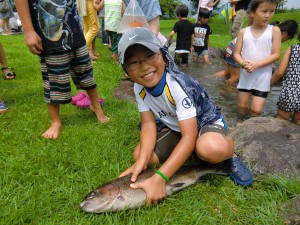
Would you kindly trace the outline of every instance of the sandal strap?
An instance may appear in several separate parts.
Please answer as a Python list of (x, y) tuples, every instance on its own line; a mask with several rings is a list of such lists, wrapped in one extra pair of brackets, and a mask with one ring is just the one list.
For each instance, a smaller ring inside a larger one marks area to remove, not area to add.
[(1, 69), (2, 71), (6, 69), (15, 70), (13, 68), (9, 67), (2, 67)]

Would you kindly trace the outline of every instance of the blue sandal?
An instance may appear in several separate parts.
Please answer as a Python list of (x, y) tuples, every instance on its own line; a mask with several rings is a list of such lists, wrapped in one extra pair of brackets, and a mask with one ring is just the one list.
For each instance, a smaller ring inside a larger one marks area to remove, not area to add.
[(237, 184), (243, 186), (250, 186), (253, 182), (253, 175), (252, 173), (246, 165), (244, 164), (239, 156), (226, 160), (226, 163), (228, 163), (228, 165), (231, 171), (230, 175), (229, 173), (231, 179)]

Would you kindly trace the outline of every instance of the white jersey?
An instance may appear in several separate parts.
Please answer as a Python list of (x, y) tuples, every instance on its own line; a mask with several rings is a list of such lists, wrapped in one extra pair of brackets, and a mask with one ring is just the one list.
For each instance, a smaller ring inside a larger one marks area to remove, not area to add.
[(165, 124), (171, 129), (175, 131), (180, 132), (179, 125), (179, 121), (180, 121), (194, 117), (196, 117), (196, 109), (194, 105), (191, 100), (184, 91), (174, 78), (167, 73), (166, 76), (166, 83), (163, 92), (158, 96), (154, 96), (147, 92), (147, 90), (142, 86), (138, 84), (134, 83), (134, 90), (136, 98), (138, 105), (139, 112), (152, 111), (157, 117), (161, 119), (164, 124)]
[[(268, 26), (264, 32), (259, 38), (255, 39), (252, 34), (251, 27), (246, 27), (245, 32), (243, 38), (243, 45), (241, 54), (244, 61), (250, 61), (255, 62), (260, 61), (271, 55), (272, 51), (272, 26), (268, 24)], [(240, 77), (239, 82), (237, 88), (240, 89), (245, 89), (249, 90), (253, 89), (261, 91), (266, 92), (270, 91), (270, 81), (272, 74), (272, 64), (271, 64), (258, 68), (251, 73), (248, 73), (245, 69), (241, 68), (240, 73)]]

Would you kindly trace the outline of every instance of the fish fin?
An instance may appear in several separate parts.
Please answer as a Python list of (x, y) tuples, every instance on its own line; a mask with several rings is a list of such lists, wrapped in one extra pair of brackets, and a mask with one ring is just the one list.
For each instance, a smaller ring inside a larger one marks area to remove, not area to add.
[(185, 183), (175, 183), (171, 185), (171, 186), (175, 188), (179, 188), (185, 185)]
[(200, 183), (205, 182), (208, 180), (209, 180), (209, 174), (206, 174), (206, 175), (199, 177), (196, 181), (196, 183)]

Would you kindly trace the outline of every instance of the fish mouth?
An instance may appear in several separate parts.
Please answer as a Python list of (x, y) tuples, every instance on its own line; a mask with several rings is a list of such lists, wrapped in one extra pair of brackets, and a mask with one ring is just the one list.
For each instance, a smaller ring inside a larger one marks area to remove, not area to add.
[(84, 201), (80, 203), (80, 207), (82, 211), (89, 213), (99, 213), (106, 212), (110, 211), (114, 202), (109, 200), (105, 201), (102, 200), (101, 202), (97, 201), (92, 201), (94, 202), (84, 200)]

